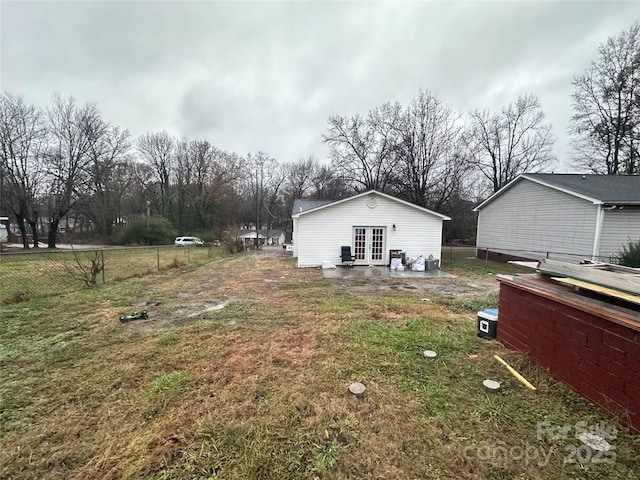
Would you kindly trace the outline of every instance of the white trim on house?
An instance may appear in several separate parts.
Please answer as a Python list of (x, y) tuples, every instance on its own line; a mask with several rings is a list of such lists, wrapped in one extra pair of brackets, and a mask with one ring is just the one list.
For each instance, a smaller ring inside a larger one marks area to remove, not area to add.
[(436, 212), (389, 195), (375, 190), (370, 190), (365, 192), (364, 192), (338, 201), (323, 205), (293, 214), (291, 218), (298, 218), (302, 215), (338, 205), (344, 202), (350, 201), (366, 195), (376, 194), (386, 198), (436, 216), (444, 220), (451, 220), (451, 218)]
[(600, 242), (604, 218), (604, 205), (601, 204), (596, 206), (597, 210), (596, 223), (594, 237), (592, 256), (592, 261), (596, 261), (599, 254), (600, 246)]

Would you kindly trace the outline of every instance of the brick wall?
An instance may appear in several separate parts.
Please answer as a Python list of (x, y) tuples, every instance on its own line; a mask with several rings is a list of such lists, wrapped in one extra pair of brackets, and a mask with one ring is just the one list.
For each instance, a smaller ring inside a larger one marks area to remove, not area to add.
[(640, 329), (617, 323), (606, 317), (580, 308), (575, 294), (568, 294), (574, 296), (573, 306), (564, 304), (552, 295), (547, 295), (501, 280), (499, 303), (498, 340), (507, 347), (527, 353), (534, 362), (548, 369), (551, 375), (571, 386), (589, 400), (611, 413), (635, 433), (640, 433)]

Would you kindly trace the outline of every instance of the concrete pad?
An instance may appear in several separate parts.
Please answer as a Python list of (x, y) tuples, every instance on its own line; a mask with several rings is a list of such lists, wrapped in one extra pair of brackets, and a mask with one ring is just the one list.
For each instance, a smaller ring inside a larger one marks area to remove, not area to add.
[(457, 278), (453, 275), (440, 270), (435, 270), (420, 272), (408, 270), (401, 271), (393, 270), (387, 266), (356, 266), (352, 267), (342, 266), (336, 266), (336, 268), (322, 270), (324, 278), (383, 278), (406, 279), (417, 279), (422, 278), (426, 279), (435, 278)]

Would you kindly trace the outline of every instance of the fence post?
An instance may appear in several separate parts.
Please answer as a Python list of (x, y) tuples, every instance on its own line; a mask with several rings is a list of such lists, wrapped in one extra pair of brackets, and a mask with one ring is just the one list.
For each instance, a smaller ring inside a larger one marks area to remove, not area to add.
[(156, 247), (157, 265), (157, 271), (160, 272), (160, 260), (159, 247)]
[(105, 267), (104, 254), (104, 250), (101, 250), (102, 276), (103, 286), (106, 282), (105, 281)]

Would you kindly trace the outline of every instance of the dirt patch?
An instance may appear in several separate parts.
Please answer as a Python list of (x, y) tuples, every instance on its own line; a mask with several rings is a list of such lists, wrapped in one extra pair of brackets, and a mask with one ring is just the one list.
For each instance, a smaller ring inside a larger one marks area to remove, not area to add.
[[(149, 313), (149, 320), (131, 322), (131, 328), (140, 331), (151, 331), (169, 326), (176, 326), (208, 319), (213, 312), (220, 311), (237, 302), (254, 301), (266, 306), (279, 301), (281, 287), (285, 285), (290, 288), (310, 282), (323, 280), (322, 270), (318, 268), (296, 268), (294, 259), (277, 248), (268, 248), (260, 251), (217, 261), (195, 271), (188, 272), (163, 282), (154, 292), (154, 298), (146, 299), (135, 305), (138, 309), (145, 308)], [(374, 276), (370, 277), (350, 277), (324, 279), (336, 287), (352, 293), (368, 296), (388, 295), (395, 292), (414, 293), (425, 296), (427, 300), (429, 294), (447, 296), (470, 296), (491, 294), (498, 291), (499, 286), (493, 275), (468, 277), (459, 275), (453, 278), (429, 277), (400, 278)], [(235, 325), (239, 319), (231, 319), (227, 324)]]
[[(266, 249), (263, 251), (250, 253), (237, 257), (231, 257), (216, 261), (194, 271), (190, 271), (162, 281), (153, 291), (153, 298), (143, 299), (134, 305), (131, 310), (146, 309), (150, 318), (129, 323), (131, 329), (143, 332), (149, 332), (161, 328), (176, 326), (209, 319), (213, 313), (223, 310), (233, 304), (244, 302), (258, 302), (262, 305), (272, 304), (277, 298), (276, 294), (284, 284), (301, 283), (316, 280), (322, 275), (316, 269), (297, 269), (291, 257), (276, 249)], [(228, 324), (234, 326), (238, 319), (231, 319)]]
[(498, 292), (499, 286), (494, 276), (489, 276), (485, 278), (475, 278), (471, 280), (466, 277), (459, 276), (455, 278), (424, 278), (402, 279), (372, 277), (364, 279), (329, 279), (331, 283), (352, 292), (365, 295), (375, 295), (386, 294), (396, 291), (423, 293), (433, 292), (442, 295), (452, 296), (463, 295), (480, 295)]

